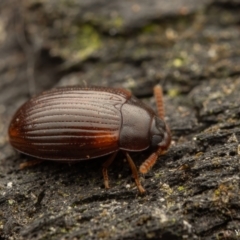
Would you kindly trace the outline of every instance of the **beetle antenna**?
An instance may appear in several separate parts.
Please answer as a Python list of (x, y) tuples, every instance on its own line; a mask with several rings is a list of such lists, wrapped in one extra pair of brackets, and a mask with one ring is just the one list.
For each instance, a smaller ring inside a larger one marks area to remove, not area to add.
[(145, 174), (146, 173), (150, 170), (155, 163), (158, 157), (159, 156), (155, 153), (152, 154), (144, 161), (140, 167), (140, 169), (139, 169), (141, 173)]
[(163, 95), (162, 88), (159, 84), (155, 86), (154, 89), (154, 94), (157, 107), (157, 111), (160, 118), (163, 119), (164, 119), (165, 114), (164, 110)]
[(146, 174), (153, 166), (155, 164), (158, 157), (158, 156), (163, 155), (166, 153), (166, 149), (161, 146), (162, 147), (159, 147), (157, 151), (153, 153), (144, 161), (140, 167), (140, 169), (139, 169), (142, 174)]

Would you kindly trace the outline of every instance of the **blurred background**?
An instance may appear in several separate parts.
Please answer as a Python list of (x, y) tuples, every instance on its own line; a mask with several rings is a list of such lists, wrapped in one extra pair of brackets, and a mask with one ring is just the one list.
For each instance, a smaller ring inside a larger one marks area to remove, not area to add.
[[(152, 89), (158, 82), (163, 86), (166, 105), (166, 121), (170, 124), (173, 134), (173, 149), (176, 144), (185, 143), (191, 140), (205, 128), (213, 124), (230, 122), (234, 119), (239, 118), (240, 64), (240, 2), (236, 0), (125, 0), (117, 1), (95, 0), (0, 0), (0, 157), (1, 165), (0, 188), (5, 191), (7, 183), (15, 177), (11, 175), (14, 167), (6, 159), (17, 158), (8, 142), (7, 129), (11, 117), (19, 106), (32, 96), (44, 90), (60, 86), (78, 85), (85, 86), (96, 85), (127, 88), (137, 96), (153, 106)], [(171, 159), (180, 159), (184, 154), (173, 150)], [(201, 138), (201, 146), (210, 144), (212, 139)], [(198, 152), (190, 148), (182, 148), (189, 154)], [(198, 233), (203, 236), (205, 232), (198, 229)], [(5, 226), (5, 219), (0, 225)]]

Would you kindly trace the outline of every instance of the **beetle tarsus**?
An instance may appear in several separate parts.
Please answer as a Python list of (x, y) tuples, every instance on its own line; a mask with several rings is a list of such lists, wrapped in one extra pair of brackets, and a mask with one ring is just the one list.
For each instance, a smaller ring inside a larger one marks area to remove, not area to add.
[(142, 186), (140, 182), (140, 179), (139, 178), (137, 169), (132, 159), (128, 153), (126, 151), (125, 153), (126, 157), (132, 171), (133, 176), (137, 187), (139, 191), (141, 194), (145, 193), (145, 189)]
[(107, 172), (108, 167), (109, 167), (115, 158), (117, 154), (117, 152), (113, 152), (115, 153), (111, 154), (109, 158), (103, 163), (102, 168), (103, 177), (104, 181), (104, 185), (106, 189), (109, 189), (109, 185), (108, 170)]

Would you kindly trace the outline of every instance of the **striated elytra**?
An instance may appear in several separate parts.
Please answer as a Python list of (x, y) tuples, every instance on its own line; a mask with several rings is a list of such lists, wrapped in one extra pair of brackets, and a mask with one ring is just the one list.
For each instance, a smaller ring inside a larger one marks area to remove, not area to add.
[(50, 90), (43, 93), (31, 99), (18, 109), (11, 122), (9, 128), (9, 138), (10, 142), (14, 148), (23, 153), (42, 159), (60, 161), (78, 161), (91, 159), (106, 155), (110, 155), (102, 167), (105, 187), (109, 189), (107, 169), (114, 159), (119, 150), (123, 151), (130, 166), (138, 189), (141, 193), (145, 192), (139, 180), (137, 169), (128, 152), (136, 152), (151, 148), (153, 152), (140, 166), (140, 173), (146, 173), (153, 166), (159, 156), (165, 153), (169, 146), (171, 141), (170, 131), (163, 119), (164, 115), (161, 86), (157, 85), (154, 89), (154, 94), (156, 99), (158, 110), (158, 114), (145, 104), (133, 96), (127, 90), (114, 88), (94, 87), (69, 87)]

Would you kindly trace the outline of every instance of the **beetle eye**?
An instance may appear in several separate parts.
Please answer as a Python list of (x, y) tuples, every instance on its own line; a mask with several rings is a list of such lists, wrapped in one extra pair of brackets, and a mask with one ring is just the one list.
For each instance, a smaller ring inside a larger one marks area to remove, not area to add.
[(157, 129), (162, 131), (166, 129), (166, 125), (165, 125), (164, 121), (157, 117), (155, 117), (156, 129), (157, 127)]
[(157, 147), (159, 143), (163, 140), (163, 135), (153, 135), (152, 138), (151, 142), (151, 146), (155, 148), (156, 147)]
[(151, 145), (153, 148), (158, 147), (159, 144), (163, 141), (165, 129), (166, 127), (165, 128), (165, 123), (159, 118), (158, 117), (154, 117), (151, 128)]

